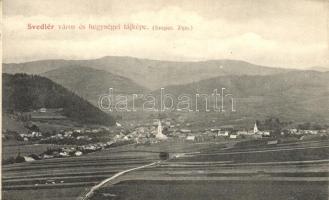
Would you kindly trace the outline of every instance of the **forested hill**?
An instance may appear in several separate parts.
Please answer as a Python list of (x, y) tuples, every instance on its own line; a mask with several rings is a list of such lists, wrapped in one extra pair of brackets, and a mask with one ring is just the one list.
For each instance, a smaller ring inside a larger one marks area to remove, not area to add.
[[(97, 59), (85, 60), (43, 60), (21, 63), (3, 63), (3, 72), (13, 74), (17, 73), (38, 74), (40, 75), (50, 71), (62, 68), (62, 70), (48, 74), (51, 78), (55, 78), (56, 73), (60, 73), (64, 69), (68, 69), (74, 66), (84, 66), (86, 67), (109, 72), (113, 75), (117, 75), (120, 77), (125, 77), (143, 87), (153, 90), (172, 85), (178, 85), (191, 83), (220, 76), (237, 75), (268, 75), (286, 72), (291, 70), (280, 68), (276, 68), (258, 65), (239, 60), (212, 60), (193, 62), (188, 62), (152, 60), (132, 57), (112, 56), (108, 56)], [(106, 74), (104, 74), (102, 78), (106, 81)]]
[(12, 75), (6, 74), (2, 74), (3, 82), (3, 92), (2, 96), (3, 106), (3, 110), (6, 111), (26, 112), (42, 108), (63, 108), (63, 115), (71, 119), (82, 123), (86, 123), (108, 125), (112, 125), (116, 123), (113, 117), (103, 112), (85, 100), (61, 86), (46, 78), (35, 75), (19, 74)]

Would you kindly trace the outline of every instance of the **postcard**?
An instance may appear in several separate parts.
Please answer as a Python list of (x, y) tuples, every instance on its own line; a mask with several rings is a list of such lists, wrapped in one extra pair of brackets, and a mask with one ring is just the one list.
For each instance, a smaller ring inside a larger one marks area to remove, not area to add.
[(7, 200), (208, 200), (328, 200), (329, 194), (329, 0), (180, 0), (143, 0), (139, 1), (117, 0), (33, 0), (2, 0), (2, 7), (2, 93), (1, 198)]

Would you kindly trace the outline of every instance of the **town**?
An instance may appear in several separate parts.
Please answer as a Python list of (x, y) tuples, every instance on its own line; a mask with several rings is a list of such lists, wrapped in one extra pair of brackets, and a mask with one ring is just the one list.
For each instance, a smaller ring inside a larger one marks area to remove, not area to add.
[[(241, 142), (246, 141), (252, 142), (256, 145), (275, 145), (288, 142), (306, 140), (311, 140), (315, 138), (329, 138), (329, 127), (316, 124), (313, 125), (309, 123), (300, 124), (296, 127), (292, 127), (279, 129), (280, 124), (286, 124), (278, 119), (268, 119), (263, 122), (257, 120), (253, 125), (251, 129), (243, 128), (236, 128), (231, 125), (220, 125), (197, 130), (191, 127), (191, 122), (178, 121), (172, 118), (167, 117), (162, 119), (151, 119), (147, 122), (143, 124), (139, 123), (130, 123), (124, 125), (117, 122), (114, 127), (108, 127), (78, 128), (64, 129), (57, 132), (42, 132), (36, 124), (29, 124), (27, 133), (19, 133), (4, 129), (3, 140), (7, 140), (6, 135), (14, 135), (16, 140), (28, 144), (49, 144), (64, 145), (64, 147), (52, 148), (50, 147), (45, 151), (39, 154), (34, 153), (27, 155), (23, 155), (18, 151), (16, 157), (10, 157), (3, 161), (4, 165), (19, 162), (30, 162), (36, 160), (66, 157), (79, 156), (114, 147), (126, 145), (154, 145), (158, 143), (165, 142), (198, 143), (212, 143), (230, 141), (237, 141)], [(47, 108), (42, 108), (37, 112), (47, 112)]]

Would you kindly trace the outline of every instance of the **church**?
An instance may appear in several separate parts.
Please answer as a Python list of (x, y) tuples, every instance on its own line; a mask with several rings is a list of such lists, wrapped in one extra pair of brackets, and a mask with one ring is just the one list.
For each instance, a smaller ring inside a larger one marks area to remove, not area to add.
[(168, 139), (168, 137), (162, 133), (162, 129), (161, 120), (158, 120), (158, 122), (157, 133), (155, 137), (160, 140), (164, 140)]

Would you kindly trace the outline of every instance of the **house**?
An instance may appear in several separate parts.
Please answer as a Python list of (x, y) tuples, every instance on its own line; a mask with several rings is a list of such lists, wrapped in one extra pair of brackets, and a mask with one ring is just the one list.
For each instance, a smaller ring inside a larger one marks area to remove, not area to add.
[(296, 129), (290, 129), (288, 130), (290, 134), (297, 134), (298, 132), (298, 130)]
[(263, 136), (270, 136), (270, 131), (263, 131), (261, 132)]
[(25, 162), (29, 162), (34, 161), (36, 160), (29, 156), (24, 156), (24, 157)]
[(98, 133), (102, 130), (98, 129), (92, 129), (92, 131), (90, 132), (94, 133)]
[(249, 135), (249, 132), (247, 131), (239, 131), (238, 130), (237, 135)]
[(33, 131), (31, 134), (32, 137), (42, 137), (42, 133), (41, 132), (37, 132)]
[(43, 159), (49, 159), (55, 157), (53, 155), (43, 154)]
[(318, 134), (319, 131), (317, 130), (303, 130), (303, 133), (306, 134)]
[(187, 129), (180, 129), (180, 132), (183, 133), (191, 133), (191, 130)]
[(47, 112), (47, 109), (45, 108), (41, 108), (40, 107), (39, 112), (43, 113)]
[(69, 155), (69, 153), (65, 151), (66, 152), (60, 152), (59, 155), (63, 157), (68, 157)]
[(195, 141), (196, 137), (197, 136), (192, 135), (188, 135), (186, 138), (186, 140), (193, 141)]
[(71, 137), (72, 135), (73, 134), (69, 132), (65, 132), (64, 135), (64, 137)]
[(221, 129), (213, 128), (209, 130), (212, 132), (219, 132), (220, 130)]
[(227, 131), (218, 131), (218, 132), (217, 136), (221, 136), (228, 137), (229, 136), (229, 132)]
[(80, 151), (77, 151), (73, 154), (76, 156), (80, 156), (84, 154)]
[(237, 137), (237, 135), (233, 134), (231, 134), (229, 138), (232, 139), (236, 139)]
[(271, 141), (267, 141), (267, 145), (269, 145), (278, 144), (278, 140), (269, 140)]

